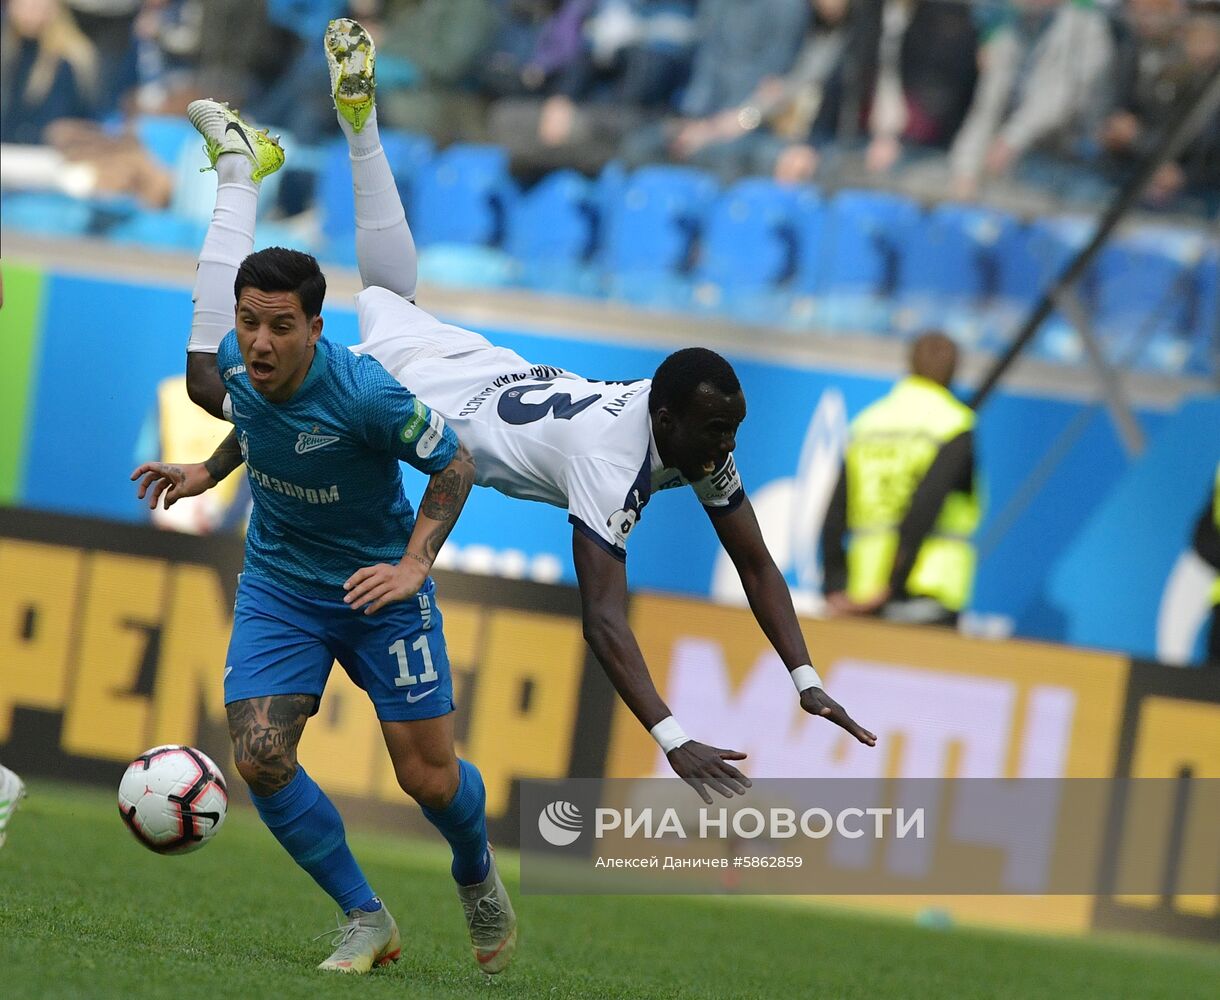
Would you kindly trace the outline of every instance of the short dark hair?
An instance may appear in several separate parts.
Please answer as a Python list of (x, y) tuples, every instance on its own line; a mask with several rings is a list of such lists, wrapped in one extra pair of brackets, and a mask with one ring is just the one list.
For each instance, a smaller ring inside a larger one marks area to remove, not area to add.
[(680, 350), (667, 357), (653, 375), (649, 401), (649, 412), (654, 414), (663, 406), (677, 412), (684, 411), (700, 385), (706, 383), (725, 395), (731, 395), (742, 391), (739, 381), (730, 363), (716, 352), (703, 348), (694, 347)]
[(920, 335), (910, 346), (908, 357), (911, 373), (931, 380), (947, 388), (953, 380), (958, 360), (958, 349), (956, 343), (941, 331), (933, 330)]
[(271, 247), (249, 254), (242, 262), (237, 273), (234, 289), (235, 299), (239, 299), (243, 290), (248, 287), (267, 292), (291, 292), (296, 294), (307, 318), (312, 319), (320, 314), (326, 291), (326, 282), (316, 259), (310, 254), (281, 247)]

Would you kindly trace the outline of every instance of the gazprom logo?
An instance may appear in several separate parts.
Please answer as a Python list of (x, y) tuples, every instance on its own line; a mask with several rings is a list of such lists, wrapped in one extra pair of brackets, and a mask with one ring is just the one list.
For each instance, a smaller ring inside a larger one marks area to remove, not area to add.
[(579, 808), (569, 801), (560, 800), (548, 804), (539, 815), (538, 822), (539, 831), (544, 840), (553, 846), (560, 847), (569, 846), (580, 837), (583, 826), (583, 819)]

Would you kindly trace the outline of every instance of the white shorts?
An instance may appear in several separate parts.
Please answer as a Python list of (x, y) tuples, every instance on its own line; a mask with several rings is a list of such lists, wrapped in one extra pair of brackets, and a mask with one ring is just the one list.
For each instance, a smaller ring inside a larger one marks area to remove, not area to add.
[(411, 380), (406, 377), (410, 369), (426, 360), (463, 358), (472, 363), (470, 367), (513, 370), (529, 365), (514, 352), (494, 345), (480, 334), (445, 323), (388, 289), (371, 285), (356, 295), (360, 343), (352, 350), (375, 357), (399, 382), (411, 387)]

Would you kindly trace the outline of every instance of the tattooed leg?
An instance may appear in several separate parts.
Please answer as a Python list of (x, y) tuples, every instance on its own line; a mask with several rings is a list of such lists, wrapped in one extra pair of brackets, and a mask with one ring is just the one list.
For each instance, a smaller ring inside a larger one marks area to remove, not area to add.
[(288, 784), (297, 771), (297, 745), (306, 722), (315, 709), (317, 701), (314, 695), (277, 695), (234, 702), (226, 707), (237, 769), (256, 796), (270, 796)]
[(250, 788), (252, 801), (265, 825), (298, 865), (307, 872), (346, 914), (357, 908), (370, 910), (378, 908), (373, 891), (348, 847), (342, 819), (331, 801), (296, 760), (297, 744), (306, 722), (318, 702), (313, 695), (280, 695), (243, 700), (227, 706), (230, 729), (238, 769)]

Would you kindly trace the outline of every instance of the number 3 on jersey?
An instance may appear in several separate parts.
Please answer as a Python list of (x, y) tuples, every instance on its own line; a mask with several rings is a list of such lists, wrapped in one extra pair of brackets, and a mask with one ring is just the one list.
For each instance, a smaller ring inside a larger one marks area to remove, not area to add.
[(525, 402), (522, 398), (526, 393), (550, 389), (554, 383), (547, 382), (516, 387), (500, 396), (497, 406), (497, 413), (506, 423), (517, 425), (532, 423), (551, 415), (558, 419), (569, 420), (601, 399), (601, 394), (593, 394), (574, 402), (569, 393), (554, 393), (538, 403)]
[(423, 673), (417, 676), (411, 673), (406, 640), (401, 638), (388, 648), (388, 652), (397, 659), (399, 674), (394, 681), (395, 686), (400, 687), (412, 686), (421, 683), (430, 683), (438, 679), (438, 674), (434, 667), (427, 635), (420, 635), (409, 647), (421, 656), (423, 665)]

